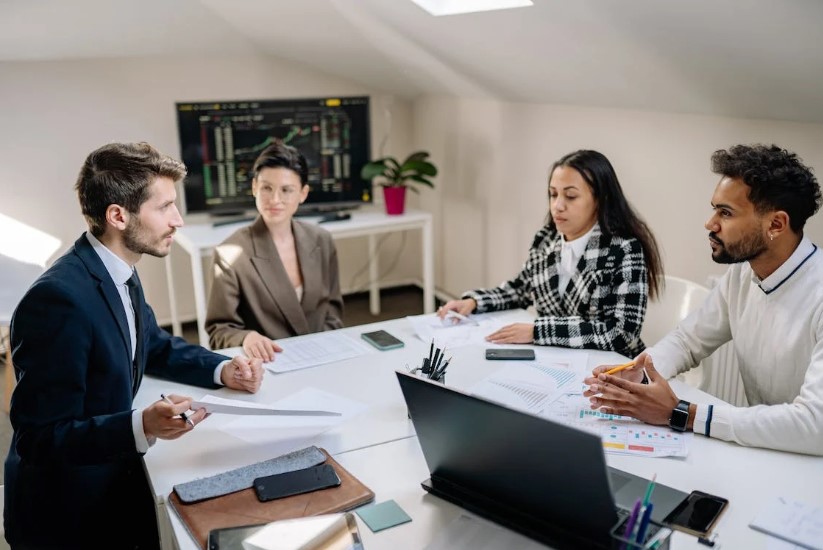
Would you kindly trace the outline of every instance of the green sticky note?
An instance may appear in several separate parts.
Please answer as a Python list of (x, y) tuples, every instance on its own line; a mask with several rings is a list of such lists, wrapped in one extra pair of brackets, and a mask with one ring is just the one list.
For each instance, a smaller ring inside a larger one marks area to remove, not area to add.
[(354, 510), (373, 532), (377, 532), (391, 527), (412, 521), (412, 519), (393, 499), (377, 504), (370, 505)]

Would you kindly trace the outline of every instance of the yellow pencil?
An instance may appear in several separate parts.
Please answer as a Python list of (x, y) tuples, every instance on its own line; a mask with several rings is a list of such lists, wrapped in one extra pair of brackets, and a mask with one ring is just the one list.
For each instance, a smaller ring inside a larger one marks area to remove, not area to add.
[(610, 375), (611, 375), (631, 367), (635, 366), (636, 362), (637, 361), (630, 361), (630, 362), (617, 366), (605, 372), (605, 374)]

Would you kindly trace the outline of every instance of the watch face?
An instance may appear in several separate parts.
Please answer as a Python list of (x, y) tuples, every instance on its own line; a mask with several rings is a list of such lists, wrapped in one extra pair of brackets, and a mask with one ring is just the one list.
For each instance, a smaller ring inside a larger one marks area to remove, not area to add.
[(670, 427), (676, 430), (680, 431), (684, 431), (686, 427), (688, 420), (688, 409), (685, 411), (679, 408), (675, 408), (672, 412), (672, 415), (669, 422)]

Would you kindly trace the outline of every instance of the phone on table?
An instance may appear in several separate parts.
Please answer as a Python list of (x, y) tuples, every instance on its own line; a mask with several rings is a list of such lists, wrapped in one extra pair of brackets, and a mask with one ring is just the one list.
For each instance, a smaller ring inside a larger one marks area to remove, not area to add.
[(700, 537), (705, 537), (711, 530), (729, 503), (727, 499), (699, 491), (693, 491), (662, 521), (672, 528)]
[(520, 349), (490, 348), (485, 350), (485, 358), (488, 360), (535, 360), (535, 353), (533, 349), (526, 348)]
[(405, 343), (384, 330), (379, 330), (377, 331), (362, 333), (361, 337), (374, 347), (380, 350), (388, 350), (403, 347)]
[(258, 499), (262, 502), (341, 485), (341, 481), (333, 467), (328, 464), (322, 464), (314, 467), (262, 477), (254, 480), (254, 486)]

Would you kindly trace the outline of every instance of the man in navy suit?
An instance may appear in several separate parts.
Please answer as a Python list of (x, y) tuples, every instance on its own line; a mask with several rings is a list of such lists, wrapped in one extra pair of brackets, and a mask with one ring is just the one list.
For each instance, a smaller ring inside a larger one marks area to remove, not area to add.
[(191, 397), (170, 396), (138, 411), (131, 407), (144, 373), (209, 388), (223, 386), (253, 393), (259, 389), (264, 371), (260, 359), (228, 358), (187, 343), (158, 328), (152, 309), (146, 304), (134, 266), (144, 253), (163, 258), (169, 253), (174, 233), (184, 223), (175, 205), (175, 185), (186, 175), (185, 165), (164, 155), (146, 143), (112, 144), (100, 147), (86, 158), (75, 187), (90, 230), (79, 238), (71, 249), (34, 283), (16, 309), (11, 326), (13, 356), (17, 385), (12, 397), (10, 417), (14, 432), (5, 467), (5, 536), (13, 548), (155, 548), (159, 546), (154, 502), (141, 459), (157, 439), (177, 439), (195, 427), (207, 414), (201, 409), (184, 420), (180, 415), (189, 409)]

